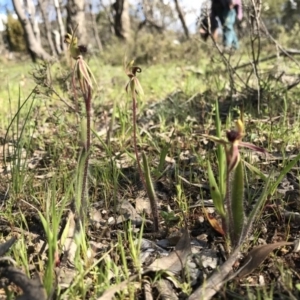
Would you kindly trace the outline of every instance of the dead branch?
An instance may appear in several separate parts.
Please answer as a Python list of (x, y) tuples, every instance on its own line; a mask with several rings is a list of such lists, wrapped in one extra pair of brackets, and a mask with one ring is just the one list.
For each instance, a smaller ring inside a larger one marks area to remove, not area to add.
[[(232, 69), (236, 70), (250, 66), (254, 64), (255, 63), (259, 64), (259, 63), (274, 59), (278, 58), (278, 55), (276, 54), (274, 54), (261, 59), (255, 62), (256, 61), (253, 61), (246, 63), (243, 64), (235, 67)], [(284, 48), (280, 49), (279, 56), (288, 57), (293, 56), (300, 55), (300, 50), (294, 49), (282, 49)]]
[(2, 278), (4, 277), (15, 284), (22, 289), (23, 293), (24, 294), (20, 296), (15, 299), (22, 300), (45, 300), (47, 299), (45, 290), (38, 276), (35, 279), (31, 279), (26, 276), (22, 271), (14, 267), (10, 266), (3, 268), (0, 272), (0, 277)]

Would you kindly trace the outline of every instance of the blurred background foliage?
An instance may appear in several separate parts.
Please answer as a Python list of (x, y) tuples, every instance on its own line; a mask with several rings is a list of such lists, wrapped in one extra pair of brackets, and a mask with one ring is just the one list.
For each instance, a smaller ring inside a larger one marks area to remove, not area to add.
[[(104, 5), (101, 0), (98, 4), (85, 3), (85, 9), (84, 24), (79, 24), (86, 27), (86, 36), (85, 43), (88, 47), (90, 55), (96, 55), (112, 65), (121, 64), (125, 56), (134, 57), (140, 63), (158, 63), (180, 59), (195, 62), (197, 56), (210, 52), (210, 46), (202, 42), (198, 34), (197, 24), (201, 13), (201, 4), (192, 11), (185, 6), (186, 1), (178, 1), (182, 15), (186, 20), (192, 13), (194, 17), (194, 25), (187, 28), (188, 32), (184, 31), (184, 25), (179, 17), (179, 12), (173, 1), (143, 1), (141, 6), (126, 0), (118, 0), (110, 4)], [(64, 34), (69, 27), (67, 4), (71, 1), (61, 1), (59, 8), (55, 8), (50, 1), (31, 2), (34, 7), (35, 18), (39, 21), (34, 25), (33, 16), (29, 12), (29, 8), (24, 8), (27, 21), (32, 26), (34, 35), (39, 35), (37, 41), (46, 52), (54, 56), (60, 56), (63, 52), (62, 37), (57, 38), (57, 34)], [(261, 7), (261, 17), (269, 32), (282, 46), (289, 48), (298, 48), (300, 43), (300, 0), (264, 0)], [(1, 33), (2, 37), (0, 47), (2, 60), (8, 59), (25, 59), (30, 56), (23, 55), (39, 47), (31, 47), (26, 40), (29, 34), (25, 34), (24, 28), (14, 12), (7, 10), (7, 17), (4, 23), (4, 29)], [(251, 5), (252, 1), (244, 0), (244, 19), (240, 30), (241, 42), (247, 46), (250, 27), (247, 25), (247, 19), (250, 18), (251, 10), (247, 8)], [(58, 13), (53, 18), (53, 11), (61, 10), (62, 22), (64, 29), (60, 28)], [(270, 41), (266, 38), (263, 45), (267, 46)]]

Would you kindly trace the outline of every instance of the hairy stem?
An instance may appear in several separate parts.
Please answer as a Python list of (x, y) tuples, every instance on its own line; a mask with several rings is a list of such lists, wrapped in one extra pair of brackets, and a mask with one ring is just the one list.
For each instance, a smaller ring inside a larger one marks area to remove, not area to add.
[(82, 222), (83, 225), (87, 211), (87, 207), (88, 189), (87, 178), (88, 180), (88, 172), (89, 160), (91, 141), (91, 113), (92, 115), (91, 106), (91, 88), (92, 87), (88, 86), (87, 94), (84, 95), (85, 104), (86, 110), (86, 140), (83, 149), (84, 164), (82, 182), (81, 200), (80, 211), (80, 218)]
[(227, 169), (226, 183), (225, 206), (226, 214), (226, 218), (224, 224), (223, 223), (225, 234), (226, 234), (226, 238), (229, 239), (231, 238), (230, 233), (230, 225), (233, 219), (233, 217), (231, 207), (231, 183), (232, 179), (231, 172), (230, 173)]
[(135, 93), (133, 93), (132, 96), (132, 101), (133, 119), (133, 141), (135, 154), (138, 168), (138, 171), (144, 188), (146, 189), (146, 186), (144, 174), (143, 174), (141, 166), (140, 161), (137, 144), (137, 128), (136, 124), (137, 120), (136, 111), (137, 110), (136, 99)]
[(137, 109), (135, 92), (133, 92), (132, 95), (132, 99), (133, 121), (133, 138), (134, 148), (139, 174), (144, 188), (147, 192), (150, 201), (152, 216), (153, 217), (154, 231), (157, 232), (158, 230), (158, 211), (155, 193), (151, 178), (148, 163), (146, 165), (144, 162), (144, 169), (147, 168), (147, 170), (145, 170), (147, 178), (147, 182), (146, 182), (144, 174), (141, 167), (139, 155), (137, 145), (137, 133), (136, 124), (137, 120), (136, 111)]

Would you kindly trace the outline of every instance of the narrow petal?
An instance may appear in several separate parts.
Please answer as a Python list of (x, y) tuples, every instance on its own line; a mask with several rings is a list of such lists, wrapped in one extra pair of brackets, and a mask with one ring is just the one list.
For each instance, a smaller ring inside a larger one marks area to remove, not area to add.
[(137, 95), (143, 96), (144, 94), (143, 88), (142, 87), (138, 79), (136, 78), (134, 79), (135, 83), (135, 91)]
[(85, 62), (82, 58), (81, 56), (78, 61), (79, 65), (79, 70), (81, 74), (84, 78), (84, 79), (88, 85), (92, 88), (92, 83), (89, 72), (87, 68), (87, 66)]
[(227, 155), (227, 169), (229, 174), (232, 170), (234, 170), (237, 165), (239, 161), (240, 157), (238, 146), (238, 142), (234, 143), (233, 142), (232, 146)]
[(267, 154), (267, 152), (264, 148), (260, 147), (257, 146), (251, 143), (250, 143), (239, 141), (239, 146), (250, 149), (255, 151), (260, 152)]
[(210, 140), (218, 144), (225, 145), (223, 146), (227, 145), (232, 144), (227, 141), (228, 140), (223, 139), (213, 136), (205, 134), (201, 134), (201, 136)]

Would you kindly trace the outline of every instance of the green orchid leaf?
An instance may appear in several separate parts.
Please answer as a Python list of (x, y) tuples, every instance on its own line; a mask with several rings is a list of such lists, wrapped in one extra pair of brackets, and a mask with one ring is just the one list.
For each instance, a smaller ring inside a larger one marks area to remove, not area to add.
[(225, 217), (224, 202), (218, 186), (213, 173), (212, 170), (210, 162), (208, 162), (208, 175), (210, 188), (211, 196), (213, 200), (213, 202), (217, 211), (223, 219)]
[(228, 215), (233, 217), (228, 219), (229, 232), (232, 246), (237, 246), (241, 236), (245, 222), (244, 203), (244, 175), (243, 164), (240, 160), (236, 167), (234, 171), (232, 183), (231, 196), (228, 209), (231, 211)]

